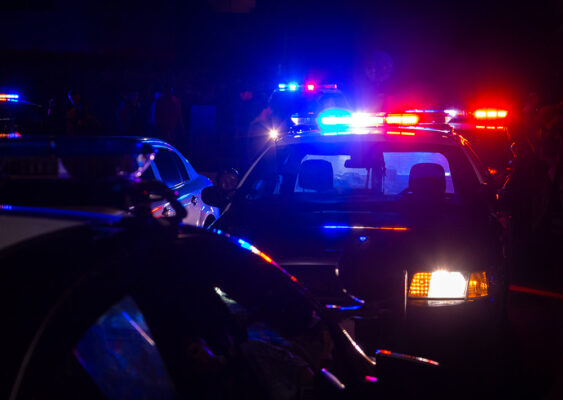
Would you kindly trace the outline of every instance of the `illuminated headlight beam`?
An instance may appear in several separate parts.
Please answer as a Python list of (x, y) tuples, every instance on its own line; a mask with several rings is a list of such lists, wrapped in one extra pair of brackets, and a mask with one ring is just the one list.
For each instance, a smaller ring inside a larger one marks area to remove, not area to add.
[(461, 272), (452, 272), (444, 270), (440, 270), (432, 273), (427, 298), (465, 298), (467, 287), (467, 280)]

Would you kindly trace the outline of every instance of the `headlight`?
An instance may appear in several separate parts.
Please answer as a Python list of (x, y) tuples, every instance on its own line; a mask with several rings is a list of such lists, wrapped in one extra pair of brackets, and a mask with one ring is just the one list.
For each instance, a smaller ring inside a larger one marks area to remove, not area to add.
[(415, 273), (411, 281), (409, 289), (408, 296), (412, 298), (443, 299), (459, 299), (483, 297), (488, 295), (488, 284), (485, 272), (471, 273), (442, 270), (431, 272), (423, 272)]

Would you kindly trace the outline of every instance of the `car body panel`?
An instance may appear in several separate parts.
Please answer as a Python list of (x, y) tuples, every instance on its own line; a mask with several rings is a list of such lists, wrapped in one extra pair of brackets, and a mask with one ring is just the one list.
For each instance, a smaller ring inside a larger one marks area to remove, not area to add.
[[(173, 147), (163, 142), (152, 139), (143, 140), (153, 145), (157, 150), (173, 152), (177, 156), (176, 160), (181, 164), (176, 164), (178, 168), (184, 168), (180, 175), (187, 176), (187, 179), (169, 187), (178, 193), (178, 199), (186, 209), (188, 216), (184, 218), (183, 223), (201, 227), (206, 223), (207, 218), (217, 219), (219, 215), (219, 209), (206, 205), (201, 199), (201, 192), (204, 188), (212, 185), (211, 181), (206, 177), (198, 174), (185, 157)], [(155, 217), (169, 215), (173, 212), (166, 201), (162, 201), (153, 203), (153, 208)], [(156, 158), (151, 165), (152, 170), (155, 178), (164, 182), (163, 178), (159, 169), (158, 153)]]
[[(105, 348), (102, 353), (116, 351), (123, 363), (128, 362), (128, 350), (137, 341), (155, 343), (176, 390), (193, 390), (193, 386), (183, 386), (187, 380), (177, 359), (185, 356), (179, 334), (209, 335), (196, 330), (185, 331), (194, 315), (209, 322), (216, 318), (224, 324), (211, 330), (213, 337), (220, 338), (222, 329), (236, 330), (231, 321), (206, 296), (212, 292), (210, 285), (217, 285), (236, 298), (248, 296), (252, 304), (260, 305), (269, 288), (286, 293), (267, 300), (297, 307), (300, 303), (311, 309), (316, 320), (326, 321), (337, 359), (341, 360), (332, 372), (351, 389), (363, 384), (364, 374), (373, 374), (374, 361), (363, 354), (358, 346), (332, 322), (299, 284), (295, 282), (269, 258), (259, 257), (233, 237), (180, 226), (180, 236), (177, 229), (125, 219), (116, 224), (85, 220), (83, 224), (21, 240), (17, 245), (0, 253), (3, 267), (7, 273), (1, 281), (5, 309), (5, 320), (10, 322), (10, 329), (3, 330), (2, 340), (11, 344), (4, 357), (7, 368), (1, 380), (1, 391), (7, 398), (11, 391), (13, 399), (39, 392), (53, 396), (60, 391), (86, 390), (93, 395), (96, 387), (85, 381), (84, 361), (77, 356), (76, 344), (90, 327), (113, 305), (122, 304), (123, 296), (131, 296), (144, 316), (150, 332), (130, 307), (118, 310), (130, 314), (128, 335), (123, 329), (115, 347)], [(295, 318), (306, 309), (298, 306), (299, 313), (282, 316), (284, 312), (263, 314), (273, 321), (281, 318), (280, 327), (292, 325), (284, 319)], [(8, 209), (4, 218), (13, 218), (16, 225), (23, 221), (20, 215), (11, 216)], [(67, 389), (64, 374), (72, 371)], [(212, 387), (221, 387), (225, 381), (213, 381)], [(251, 381), (251, 385), (258, 387), (265, 382)], [(65, 221), (64, 212), (55, 218)], [(84, 347), (80, 347), (80, 355), (86, 355)], [(28, 209), (29, 218), (41, 218), (32, 214)], [(46, 378), (53, 372), (57, 379)], [(248, 269), (249, 274), (240, 273), (241, 269)], [(210, 341), (216, 351), (223, 351)], [(94, 363), (103, 363), (100, 356)], [(138, 390), (146, 387), (136, 384)]]

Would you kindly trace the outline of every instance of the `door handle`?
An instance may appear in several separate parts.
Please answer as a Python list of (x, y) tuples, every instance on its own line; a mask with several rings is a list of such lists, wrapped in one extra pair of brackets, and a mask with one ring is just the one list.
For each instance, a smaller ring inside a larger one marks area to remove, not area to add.
[(162, 214), (164, 217), (171, 217), (175, 216), (176, 212), (171, 207), (167, 206), (166, 205), (163, 209)]

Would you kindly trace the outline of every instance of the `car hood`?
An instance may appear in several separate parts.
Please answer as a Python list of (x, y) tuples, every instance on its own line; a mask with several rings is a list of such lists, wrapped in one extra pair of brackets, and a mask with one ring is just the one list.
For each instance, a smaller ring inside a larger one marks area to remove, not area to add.
[[(373, 281), (383, 283), (387, 278), (396, 281), (401, 279), (404, 286), (404, 273), (419, 270), (434, 270), (440, 268), (454, 268), (460, 270), (482, 269), (492, 263), (491, 254), (497, 254), (498, 239), (491, 227), (485, 210), (466, 210), (457, 205), (423, 208), (416, 206), (401, 210), (389, 208), (385, 210), (377, 211), (350, 207), (346, 210), (314, 209), (299, 209), (281, 206), (263, 208), (255, 205), (251, 208), (227, 211), (220, 227), (241, 236), (271, 256), (299, 278), (314, 291), (318, 275), (309, 273), (314, 266), (324, 266), (327, 274), (337, 274), (342, 285), (359, 295), (366, 296), (373, 292)], [(382, 288), (379, 293), (387, 291)]]
[(427, 208), (415, 207), (400, 209), (389, 207), (379, 210), (373, 210), (350, 207), (343, 209), (303, 208), (279, 205), (244, 205), (234, 209), (229, 209), (215, 227), (227, 230), (253, 243), (279, 260), (301, 256), (312, 257), (336, 252), (341, 253), (347, 245), (358, 242), (367, 247), (382, 247), (376, 239), (390, 238), (399, 240), (416, 239), (428, 246), (430, 241), (436, 244), (440, 243), (452, 247), (451, 241), (458, 242), (457, 247), (477, 246), (490, 240), (485, 233), (490, 231), (486, 210), (473, 210), (465, 209), (458, 205), (448, 205)]

